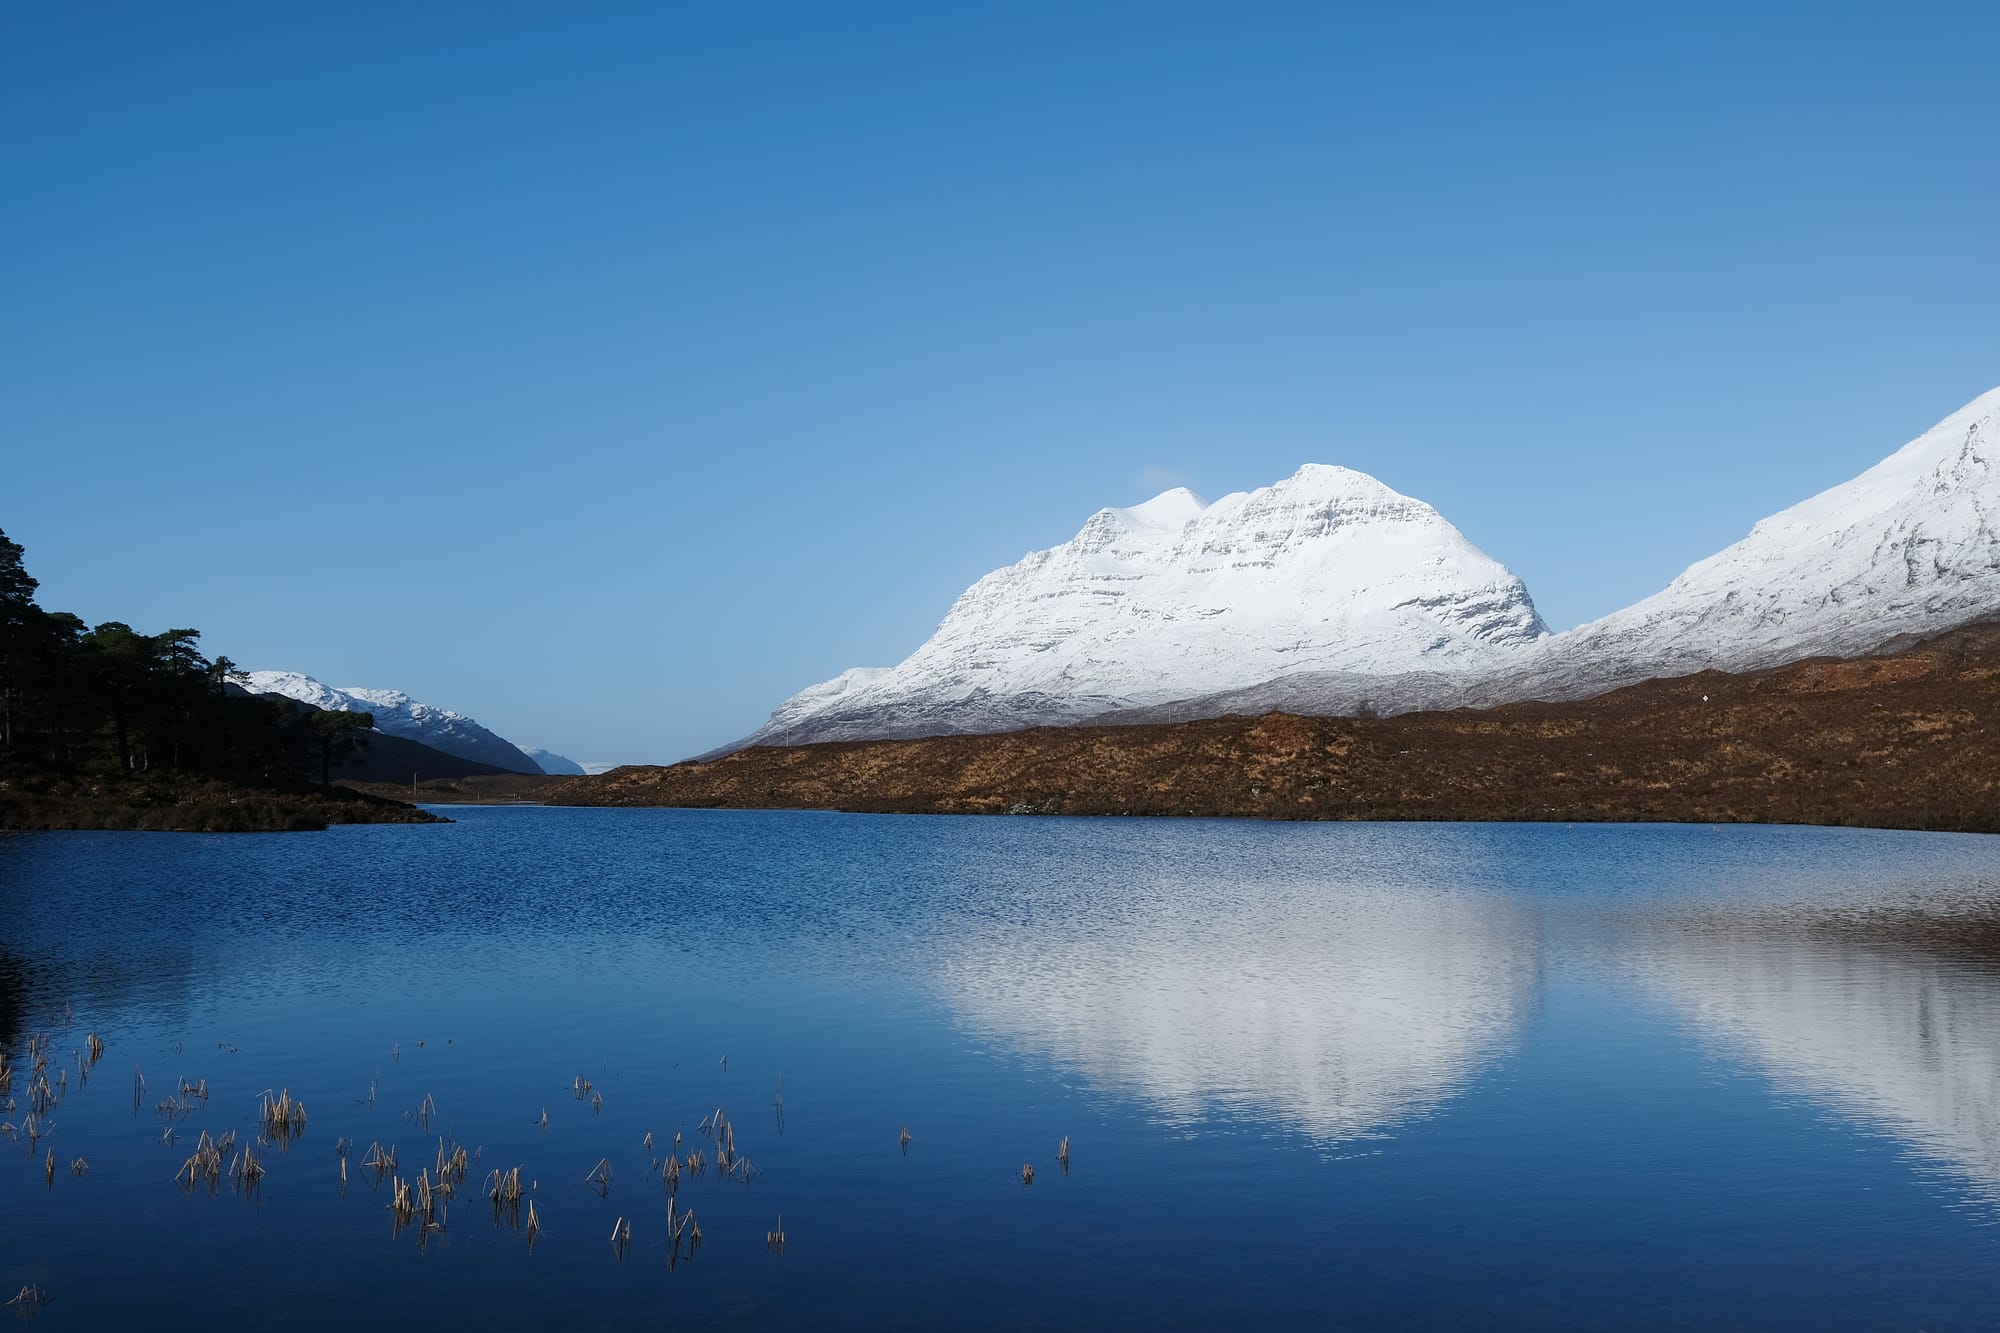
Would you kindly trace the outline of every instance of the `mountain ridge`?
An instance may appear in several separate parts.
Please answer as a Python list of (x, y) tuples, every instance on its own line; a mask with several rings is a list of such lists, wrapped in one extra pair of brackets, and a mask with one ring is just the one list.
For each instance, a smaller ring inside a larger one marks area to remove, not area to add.
[(379, 732), (417, 742), (457, 758), (506, 772), (538, 774), (543, 771), (527, 753), (464, 714), (423, 703), (400, 691), (358, 687), (346, 688), (332, 687), (302, 672), (259, 670), (246, 673), (244, 688), (253, 693), (278, 695), (325, 710), (371, 713)]
[[(751, 745), (1011, 731), (1033, 726), (1141, 722), (1285, 709), (1309, 714), (1384, 713), (1583, 697), (1640, 681), (1707, 670), (1747, 671), (1820, 655), (1857, 655), (2000, 613), (2000, 387), (1972, 400), (1862, 473), (1758, 522), (1744, 539), (1688, 567), (1659, 594), (1560, 634), (1548, 634), (1524, 585), (1428, 506), (1351, 469), (1310, 463), (1279, 484), (1205, 504), (1181, 487), (1127, 509), (1099, 509), (1070, 540), (987, 575), (962, 594), (930, 640), (896, 667), (853, 668), (792, 695), (750, 736), (700, 757), (711, 758)], [(1236, 608), (1227, 599), (1258, 582), (1185, 587), (1179, 615), (1135, 586), (1160, 572), (1291, 566), (1292, 579), (1268, 581), (1265, 591), (1306, 598), (1342, 588), (1313, 559), (1343, 579), (1350, 604), (1427, 565), (1397, 545), (1311, 549), (1330, 530), (1365, 536), (1385, 516), (1430, 529), (1436, 573), (1455, 574), (1428, 594), (1406, 576), (1386, 609), (1403, 615), (1392, 627), (1306, 609), (1251, 603), (1266, 615), (1263, 640), (1239, 638), (1190, 672), (1206, 620)], [(1114, 629), (1128, 630), (1123, 668), (1141, 663), (1154, 670), (1038, 671), (1034, 658), (1081, 643), (1116, 652)], [(1152, 610), (1151, 624), (1105, 617), (1104, 605)], [(1298, 632), (1314, 624), (1348, 633), (1345, 642)]]

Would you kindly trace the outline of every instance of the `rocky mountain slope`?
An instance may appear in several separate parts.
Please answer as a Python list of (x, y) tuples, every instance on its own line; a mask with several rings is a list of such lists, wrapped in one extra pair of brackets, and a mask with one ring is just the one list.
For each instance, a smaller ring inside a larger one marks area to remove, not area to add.
[(373, 714), (377, 731), (416, 741), (446, 754), (508, 772), (536, 774), (542, 771), (528, 754), (467, 716), (417, 701), (401, 691), (357, 688), (334, 688), (300, 672), (250, 671), (244, 687), (254, 693), (275, 694), (327, 710), (367, 712)]
[(895, 668), (853, 669), (787, 700), (746, 744), (989, 731), (1088, 718), (1111, 710), (1158, 704), (1306, 670), (1377, 677), (1424, 671), (1465, 678), (1499, 670), (1547, 632), (1520, 580), (1478, 549), (1431, 507), (1346, 468), (1309, 464), (1279, 484), (1204, 504), (1186, 489), (1171, 490), (1136, 508), (1100, 510), (1072, 540), (985, 576), (961, 596), (930, 639)]

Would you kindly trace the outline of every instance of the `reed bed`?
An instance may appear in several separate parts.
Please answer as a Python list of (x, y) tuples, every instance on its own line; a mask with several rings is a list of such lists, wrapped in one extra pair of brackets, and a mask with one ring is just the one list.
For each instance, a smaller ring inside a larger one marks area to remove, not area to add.
[(497, 1208), (507, 1206), (518, 1207), (522, 1200), (521, 1169), (517, 1166), (504, 1173), (496, 1169), (489, 1172), (482, 1189)]
[(194, 1151), (184, 1162), (173, 1179), (191, 1192), (198, 1184), (207, 1184), (212, 1194), (216, 1190), (224, 1173), (225, 1163), (231, 1161), (235, 1146), (235, 1132), (229, 1130), (219, 1139), (213, 1137), (205, 1129), (200, 1134)]
[(260, 1094), (259, 1117), (263, 1139), (283, 1149), (305, 1132), (307, 1117), (304, 1105), (292, 1097), (287, 1088), (276, 1095), (267, 1089)]
[(246, 1194), (255, 1191), (260, 1184), (266, 1170), (256, 1155), (254, 1144), (245, 1144), (241, 1152), (232, 1161), (229, 1173), (233, 1184), (239, 1193)]

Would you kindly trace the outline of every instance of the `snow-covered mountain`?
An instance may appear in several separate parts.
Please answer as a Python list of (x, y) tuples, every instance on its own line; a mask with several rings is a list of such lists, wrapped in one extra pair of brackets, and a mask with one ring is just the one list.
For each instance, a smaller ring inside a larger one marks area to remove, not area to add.
[(253, 693), (281, 695), (325, 710), (367, 712), (373, 715), (377, 731), (417, 741), (450, 755), (514, 772), (537, 773), (543, 771), (529, 755), (465, 715), (423, 703), (398, 690), (330, 687), (303, 673), (267, 670), (250, 672), (244, 686)]
[(1525, 678), (1500, 682), (1502, 694), (1573, 698), (1634, 681), (1710, 669), (1749, 670), (1812, 656), (1864, 654), (1902, 636), (1924, 636), (2000, 612), (2000, 388), (1975, 399), (1859, 476), (1759, 522), (1745, 539), (1689, 568), (1661, 592), (1621, 611), (1548, 639)]
[(540, 768), (541, 772), (549, 775), (580, 776), (585, 774), (585, 768), (574, 760), (540, 747), (526, 747), (523, 752)]
[(1072, 540), (985, 576), (961, 596), (930, 639), (895, 668), (855, 668), (786, 700), (748, 744), (1001, 730), (1083, 718), (1248, 685), (1304, 670), (1382, 677), (1421, 672), (1467, 677), (1492, 674), (1547, 633), (1521, 581), (1474, 546), (1435, 510), (1357, 471), (1311, 463), (1277, 485), (1204, 504), (1187, 489), (1172, 489), (1134, 508), (1100, 510)]
[(789, 698), (743, 745), (988, 731), (1085, 720), (1154, 721), (1273, 710), (1342, 714), (1582, 697), (1637, 681), (1713, 668), (1739, 672), (1817, 655), (1854, 655), (2000, 613), (2000, 388), (1981, 396), (1858, 477), (1758, 523), (1746, 539), (1691, 567), (1659, 594), (1596, 622), (1548, 636), (1520, 580), (1474, 547), (1432, 508), (1345, 468), (1309, 465), (1278, 485), (1204, 505), (1186, 490), (1170, 491), (1136, 508), (1100, 510), (1074, 539), (984, 577), (960, 598), (932, 638), (896, 668), (856, 668)]

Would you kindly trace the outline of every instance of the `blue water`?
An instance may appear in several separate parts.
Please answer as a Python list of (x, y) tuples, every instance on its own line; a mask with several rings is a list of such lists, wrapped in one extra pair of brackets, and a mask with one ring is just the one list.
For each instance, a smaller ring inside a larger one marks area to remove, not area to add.
[[(47, 1328), (342, 1327), (394, 1318), (511, 1328), (762, 1323), (800, 1327), (1995, 1327), (2000, 1308), (2000, 839), (1837, 830), (1652, 826), (1325, 825), (468, 808), (450, 826), (346, 828), (305, 836), (58, 834), (0, 836), (0, 1041), (15, 1072), (0, 1147), (0, 1300), (33, 1283)], [(265, 1149), (261, 1184), (184, 1190), (172, 1178), (202, 1130), (255, 1141), (259, 1092), (285, 1087), (309, 1109), (304, 1137)], [(439, 1228), (399, 1227), (361, 1152), (394, 1143), (405, 1179), (433, 1161), (441, 1133), (478, 1154)], [(670, 1260), (660, 1163), (674, 1136), (715, 1156), (698, 1125), (721, 1107), (754, 1176), (683, 1175), (674, 1208), (695, 1210), (704, 1241)], [(535, 1242), (479, 1194), (487, 1170), (521, 1166), (543, 1228)], [(59, 1099), (29, 1149), (26, 1045), (44, 1032)], [(207, 1080), (208, 1100), (160, 1109), (182, 1081)], [(602, 1158), (613, 1176), (601, 1196), (584, 1178)], [(410, 1117), (428, 1094), (438, 1111), (428, 1131)], [(343, 1188), (336, 1141), (353, 1141)]]

